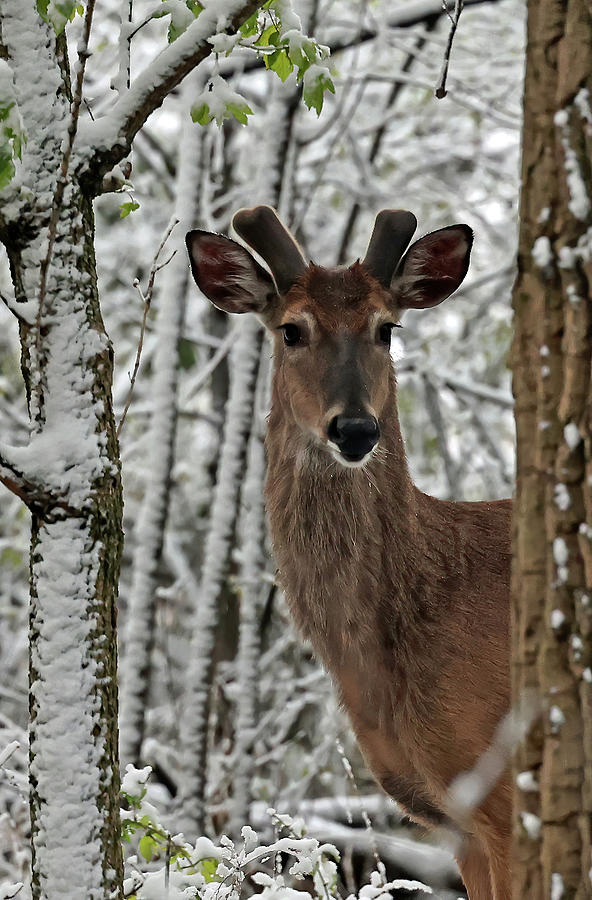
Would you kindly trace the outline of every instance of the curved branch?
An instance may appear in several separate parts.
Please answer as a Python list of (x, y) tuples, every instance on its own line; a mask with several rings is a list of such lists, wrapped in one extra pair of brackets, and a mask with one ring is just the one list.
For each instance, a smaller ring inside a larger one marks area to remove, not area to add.
[(209, 39), (222, 30), (232, 34), (258, 9), (263, 5), (264, 0), (233, 0), (229, 5), (226, 28), (220, 22), (220, 15), (214, 4), (202, 11), (199, 16), (175, 42), (164, 49), (152, 63), (148, 65), (116, 102), (110, 112), (105, 116), (85, 125), (85, 142), (91, 149), (90, 157), (85, 160), (85, 169), (96, 179), (102, 176), (127, 155), (134, 137), (149, 117), (163, 102), (166, 97), (193, 69), (214, 51)]

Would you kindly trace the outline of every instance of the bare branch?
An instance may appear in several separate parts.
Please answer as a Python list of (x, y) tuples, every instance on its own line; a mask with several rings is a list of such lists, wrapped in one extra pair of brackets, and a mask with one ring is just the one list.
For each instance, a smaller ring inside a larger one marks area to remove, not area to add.
[(176, 251), (172, 253), (164, 263), (159, 264), (158, 259), (173, 230), (178, 223), (178, 219), (172, 217), (154, 257), (150, 271), (146, 293), (142, 292), (138, 280), (134, 280), (134, 286), (137, 290), (144, 305), (143, 315), (133, 371), (130, 380), (130, 386), (121, 418), (117, 427), (116, 435), (119, 437), (130, 406), (137, 375), (139, 368), (146, 327), (147, 318), (151, 305), (153, 291), (156, 274), (170, 262), (174, 256)]
[(455, 0), (454, 14), (448, 13), (447, 0), (442, 0), (442, 5), (450, 20), (451, 24), (450, 30), (446, 47), (441, 71), (439, 79), (435, 89), (435, 94), (436, 98), (441, 99), (447, 95), (446, 84), (446, 80), (448, 72), (449, 62), (452, 45), (462, 11), (464, 7), (464, 0)]

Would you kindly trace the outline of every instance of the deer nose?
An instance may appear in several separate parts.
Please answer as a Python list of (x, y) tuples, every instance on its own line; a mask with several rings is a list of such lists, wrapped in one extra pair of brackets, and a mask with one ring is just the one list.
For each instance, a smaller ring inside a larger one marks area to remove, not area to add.
[(330, 441), (336, 444), (345, 459), (352, 462), (362, 460), (373, 448), (379, 440), (380, 432), (378, 421), (373, 416), (353, 417), (341, 414), (333, 418), (329, 424), (327, 433)]

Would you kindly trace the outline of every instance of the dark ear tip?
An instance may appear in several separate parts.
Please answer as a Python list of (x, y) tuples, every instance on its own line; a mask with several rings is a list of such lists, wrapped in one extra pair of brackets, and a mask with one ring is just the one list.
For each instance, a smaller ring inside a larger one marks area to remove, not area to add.
[(469, 245), (469, 250), (474, 242), (474, 232), (472, 228), (468, 225), (464, 223), (460, 223), (456, 225), (450, 226), (452, 228), (461, 229), (464, 233), (466, 239)]
[(185, 240), (185, 245), (190, 252), (195, 241), (203, 237), (221, 237), (220, 235), (200, 229), (193, 229), (186, 233)]

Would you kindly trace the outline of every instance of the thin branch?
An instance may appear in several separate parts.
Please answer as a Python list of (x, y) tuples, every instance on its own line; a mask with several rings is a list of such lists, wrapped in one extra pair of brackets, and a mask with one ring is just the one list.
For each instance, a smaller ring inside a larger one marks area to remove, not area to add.
[(95, 4), (95, 0), (88, 0), (84, 22), (82, 38), (78, 50), (78, 63), (70, 119), (67, 132), (66, 142), (56, 186), (48, 229), (48, 244), (47, 251), (40, 268), (40, 282), (38, 308), (36, 319), (36, 349), (39, 354), (41, 339), (41, 323), (47, 285), (47, 276), (56, 238), (58, 220), (62, 206), (72, 151), (78, 127), (79, 113), (83, 98), (82, 93), (86, 63), (90, 54), (88, 48)]
[[(96, 129), (91, 122), (86, 136), (89, 146), (96, 146), (94, 154), (87, 162), (88, 171), (101, 176), (126, 155), (136, 134), (151, 114), (160, 107), (166, 97), (195, 67), (212, 53), (211, 37), (220, 31), (220, 14), (215, 3), (201, 11), (198, 17), (174, 43), (168, 46), (144, 70), (121, 96), (107, 115), (96, 122)], [(263, 5), (264, 0), (234, 0), (230, 7), (226, 32), (233, 33), (255, 12)]]
[(447, 0), (442, 0), (442, 5), (450, 20), (451, 24), (449, 35), (445, 50), (441, 72), (435, 90), (435, 95), (437, 99), (442, 99), (447, 95), (446, 82), (448, 72), (451, 49), (460, 18), (464, 5), (464, 0), (455, 0), (454, 15), (449, 12), (447, 6)]
[(173, 218), (169, 224), (154, 257), (150, 271), (146, 293), (144, 294), (137, 279), (134, 280), (133, 285), (137, 290), (144, 305), (141, 327), (133, 370), (130, 380), (130, 386), (121, 418), (117, 427), (116, 436), (119, 437), (130, 406), (140, 363), (148, 314), (150, 309), (156, 274), (163, 268), (170, 263), (176, 252), (172, 253), (165, 262), (159, 264), (158, 259), (173, 230), (178, 223), (179, 219)]
[[(351, 240), (362, 206), (359, 201), (355, 201), (351, 208), (342, 237), (338, 253), (337, 264), (343, 264), (348, 257)], [(381, 149), (383, 140), (387, 132), (387, 124), (384, 120), (378, 127), (374, 135), (368, 158), (370, 166), (374, 163)], [(402, 73), (409, 72), (415, 60), (417, 52), (422, 50), (426, 40), (425, 36), (421, 35), (417, 40), (414, 47), (408, 52), (401, 68)], [(392, 111), (404, 87), (403, 81), (395, 81), (392, 86), (386, 106), (387, 111)], [(426, 30), (432, 30), (435, 26), (438, 16), (433, 16), (426, 20)]]
[(443, 460), (451, 499), (462, 499), (462, 489), (459, 476), (459, 468), (453, 459), (449, 445), (446, 428), (442, 414), (437, 390), (428, 375), (424, 373), (423, 378), (426, 407), (429, 416), (436, 433)]

